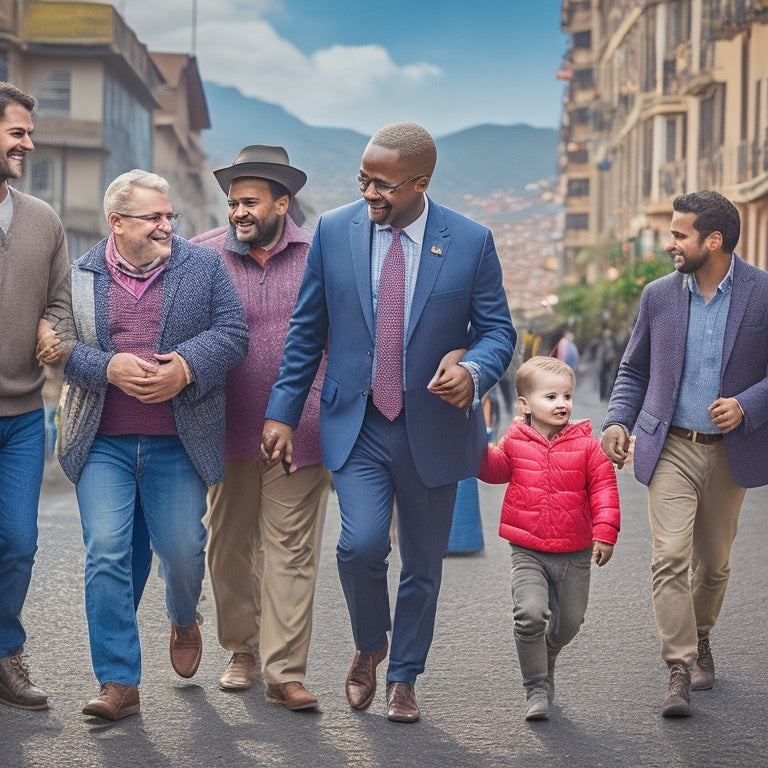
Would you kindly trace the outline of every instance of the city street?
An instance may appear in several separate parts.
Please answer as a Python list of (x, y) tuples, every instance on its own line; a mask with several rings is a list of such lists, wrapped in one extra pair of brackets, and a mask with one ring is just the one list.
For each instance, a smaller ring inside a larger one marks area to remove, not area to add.
[[(645, 491), (625, 468), (619, 474), (624, 525), (611, 563), (593, 571), (591, 600), (583, 630), (558, 660), (555, 705), (549, 721), (525, 723), (523, 693), (511, 629), (511, 603), (508, 584), (508, 545), (496, 535), (503, 486), (479, 486), (485, 549), (479, 554), (446, 557), (434, 645), (416, 690), (423, 717), (416, 725), (395, 724), (386, 720), (383, 664), (376, 699), (368, 712), (351, 711), (344, 696), (344, 680), (355, 650), (334, 561), (339, 516), (334, 495), (329, 505), (316, 602), (314, 632), (306, 684), (321, 700), (318, 711), (295, 713), (265, 701), (262, 681), (245, 693), (222, 692), (216, 683), (230, 656), (216, 642), (214, 604), (207, 580), (200, 608), (205, 651), (198, 674), (189, 681), (176, 676), (168, 659), (169, 622), (165, 612), (162, 581), (152, 573), (140, 610), (143, 656), (140, 714), (115, 723), (84, 717), (80, 708), (99, 691), (90, 663), (83, 593), (83, 548), (74, 490), (52, 461), (47, 469), (40, 514), (39, 551), (23, 619), (29, 636), (26, 649), (33, 680), (48, 692), (52, 708), (45, 712), (25, 712), (0, 705), (0, 767), (5, 768), (147, 768), (268, 766), (278, 768), (479, 767), (562, 768), (617, 766), (624, 768), (751, 768), (768, 765), (768, 670), (765, 628), (768, 623), (768, 489), (748, 491), (733, 552), (731, 584), (720, 619), (711, 637), (718, 676), (714, 690), (693, 693), (694, 716), (667, 720), (659, 715), (669, 676), (660, 656), (650, 597), (650, 550)], [(590, 417), (597, 434), (604, 409), (586, 375), (576, 394), (575, 419)], [(399, 565), (396, 549), (391, 558), (392, 593)]]

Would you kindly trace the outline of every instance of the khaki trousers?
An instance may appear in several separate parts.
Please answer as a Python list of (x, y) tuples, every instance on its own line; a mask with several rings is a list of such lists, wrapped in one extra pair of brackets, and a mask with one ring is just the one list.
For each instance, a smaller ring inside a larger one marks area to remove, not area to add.
[(724, 442), (702, 445), (671, 434), (667, 439), (648, 490), (650, 525), (653, 545), (652, 580), (653, 605), (661, 643), (661, 656), (668, 665), (680, 662), (690, 666), (697, 660), (697, 638), (707, 636), (717, 620), (725, 595), (730, 574), (729, 560), (745, 490), (735, 482), (728, 464)]
[(281, 464), (267, 470), (261, 460), (226, 461), (225, 481), (209, 489), (209, 529), (208, 562), (216, 606), (218, 638), (221, 645), (232, 652), (253, 651), (261, 656), (265, 681), (274, 684), (304, 680), (312, 627), (313, 601), (331, 473), (321, 465), (303, 467), (287, 476)]

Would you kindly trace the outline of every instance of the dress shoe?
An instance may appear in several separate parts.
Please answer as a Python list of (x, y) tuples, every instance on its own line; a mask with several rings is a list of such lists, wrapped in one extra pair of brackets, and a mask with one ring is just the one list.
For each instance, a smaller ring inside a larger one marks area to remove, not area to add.
[(202, 640), (198, 624), (194, 622), (188, 626), (178, 626), (171, 622), (170, 651), (170, 657), (173, 668), (181, 677), (190, 678), (196, 673), (201, 659), (202, 651)]
[(307, 709), (316, 707), (318, 702), (317, 698), (305, 688), (298, 680), (279, 684), (267, 684), (265, 692), (265, 700), (272, 703), (281, 704), (291, 711)]
[(691, 688), (691, 677), (687, 666), (681, 663), (677, 663), (670, 666), (670, 678), (668, 692), (662, 706), (662, 716), (668, 717), (691, 716), (690, 700)]
[(82, 711), (83, 714), (97, 717), (108, 720), (114, 721), (139, 712), (140, 708), (138, 686), (120, 684), (111, 682), (107, 682), (101, 686), (101, 691), (98, 697), (88, 702)]
[(697, 650), (697, 661), (690, 670), (691, 678), (691, 687), (692, 691), (708, 690), (713, 687), (715, 679), (715, 667), (708, 637), (699, 638)]
[(39, 710), (48, 708), (47, 694), (31, 682), (28, 675), (28, 671), (22, 661), (21, 654), (0, 658), (0, 702), (17, 708), (29, 710)]
[(388, 707), (387, 714), (389, 720), (395, 722), (410, 723), (418, 721), (420, 716), (420, 711), (417, 704), (413, 685), (403, 682), (395, 682), (389, 681), (387, 684), (387, 703)]
[(253, 652), (235, 652), (232, 656), (225, 671), (219, 680), (219, 685), (222, 690), (245, 690), (250, 688), (254, 680), (258, 678), (260, 674), (260, 670), (259, 663), (256, 656)]
[(386, 644), (381, 650), (375, 653), (367, 653), (357, 650), (346, 680), (346, 693), (350, 706), (355, 709), (363, 710), (370, 706), (376, 692), (376, 669), (386, 656), (388, 648)]
[(549, 701), (547, 689), (542, 689), (536, 688), (529, 692), (527, 698), (527, 705), (525, 719), (530, 721), (548, 719), (549, 715)]

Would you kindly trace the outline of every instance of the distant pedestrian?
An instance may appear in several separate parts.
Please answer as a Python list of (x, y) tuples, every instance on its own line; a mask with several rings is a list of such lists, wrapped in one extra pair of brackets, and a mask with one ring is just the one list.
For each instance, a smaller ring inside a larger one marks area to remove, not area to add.
[(669, 669), (669, 686), (661, 709), (664, 716), (690, 716), (690, 693), (713, 687), (715, 672), (709, 638), (722, 606), (730, 576), (730, 553), (746, 488), (768, 484), (768, 273), (741, 260), (734, 252), (740, 236), (740, 216), (735, 206), (718, 192), (706, 191), (681, 195), (674, 200), (669, 250), (676, 271), (649, 284), (643, 291), (638, 318), (620, 366), (603, 425), (602, 448), (620, 467), (626, 460), (631, 430), (635, 432), (634, 465), (636, 479), (647, 486), (652, 544), (652, 592), (655, 617), (661, 641), (661, 654)]
[(38, 506), (44, 467), (46, 439), (42, 394), (45, 373), (39, 363), (52, 363), (62, 357), (61, 340), (51, 328), (71, 319), (69, 265), (64, 227), (50, 205), (9, 187), (8, 180), (22, 178), (26, 155), (34, 149), (32, 139), (34, 98), (7, 82), (0, 82), (0, 304), (3, 313), (0, 369), (0, 591), (0, 702), (20, 709), (35, 710), (48, 708), (47, 694), (31, 682), (22, 655), (26, 634), (20, 618), (28, 590), (37, 548)]
[(557, 343), (550, 353), (550, 357), (554, 357), (564, 362), (576, 371), (579, 361), (579, 353), (574, 334), (571, 330), (565, 330)]
[(170, 619), (170, 660), (178, 675), (187, 678), (195, 675), (203, 650), (196, 614), (204, 574), (206, 530), (201, 520), (206, 510), (207, 488), (224, 479), (224, 384), (226, 371), (243, 360), (249, 343), (243, 308), (219, 253), (172, 235), (178, 217), (169, 201), (167, 180), (137, 169), (117, 177), (106, 190), (103, 206), (111, 234), (74, 263), (72, 274), (74, 312), (78, 339), (65, 369), (69, 387), (63, 414), (59, 458), (66, 475), (75, 483), (85, 546), (85, 596), (92, 663), (101, 693), (86, 704), (82, 713), (113, 721), (138, 712), (141, 654), (136, 611), (148, 569), (135, 573), (133, 544), (147, 541), (138, 515), (142, 514), (153, 550), (160, 559), (166, 584), (166, 604)]
[(597, 341), (596, 350), (596, 356), (599, 386), (599, 396), (601, 401), (606, 401), (610, 396), (616, 375), (617, 368), (620, 360), (620, 350), (613, 332), (611, 328), (606, 326)]
[(610, 560), (620, 528), (620, 507), (615, 471), (601, 450), (598, 438), (592, 436), (589, 420), (570, 424), (575, 376), (572, 368), (561, 361), (539, 355), (522, 364), (516, 376), (518, 399), (525, 420), (515, 420), (498, 444), (487, 447), (478, 478), (487, 483), (508, 483), (502, 507), (499, 534), (510, 541), (514, 636), (526, 697), (526, 720), (547, 719), (554, 694), (555, 660), (562, 649), (574, 638), (583, 623), (588, 601), (591, 560), (601, 567)]

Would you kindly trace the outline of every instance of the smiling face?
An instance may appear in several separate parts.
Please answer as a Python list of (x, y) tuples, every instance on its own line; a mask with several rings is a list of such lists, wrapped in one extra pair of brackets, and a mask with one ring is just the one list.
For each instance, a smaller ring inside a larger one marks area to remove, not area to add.
[[(135, 267), (143, 267), (161, 257), (168, 258), (171, 253), (173, 229), (166, 215), (174, 212), (167, 194), (155, 189), (134, 185), (131, 190), (130, 200), (126, 210), (109, 213), (108, 221), (115, 238), (115, 243), (120, 256)], [(164, 214), (155, 223), (121, 214), (129, 214), (133, 216), (143, 216), (153, 214)]]
[(24, 160), (27, 154), (35, 148), (30, 136), (34, 128), (31, 114), (23, 105), (11, 101), (6, 107), (3, 116), (0, 120), (0, 182), (4, 183), (9, 179), (18, 179), (22, 177)]
[(375, 183), (369, 183), (362, 194), (368, 205), (369, 219), (376, 224), (405, 227), (412, 223), (422, 214), (425, 205), (424, 194), (429, 184), (430, 177), (412, 163), (401, 160), (399, 152), (370, 142), (361, 159), (360, 178), (370, 182), (377, 181), (391, 186), (400, 185), (393, 191), (378, 192)]
[(714, 232), (706, 237), (702, 237), (700, 232), (693, 227), (697, 217), (695, 213), (686, 213), (674, 211), (670, 228), (670, 241), (665, 248), (672, 258), (676, 270), (684, 274), (691, 274), (705, 266), (709, 260), (712, 249), (717, 249), (722, 242), (722, 235), (718, 232)]
[(245, 177), (236, 179), (231, 183), (228, 197), (229, 221), (234, 227), (238, 241), (248, 243), (250, 247), (260, 247), (266, 249), (276, 244), (282, 234), (284, 223), (284, 218), (290, 203), (289, 194), (274, 199), (268, 184), (264, 179)]
[(573, 378), (568, 375), (546, 371), (537, 371), (534, 375), (530, 387), (526, 396), (519, 396), (518, 401), (522, 412), (530, 418), (530, 425), (544, 436), (550, 439), (568, 424), (572, 412), (573, 390)]

